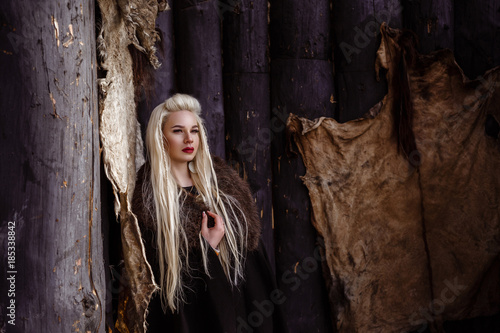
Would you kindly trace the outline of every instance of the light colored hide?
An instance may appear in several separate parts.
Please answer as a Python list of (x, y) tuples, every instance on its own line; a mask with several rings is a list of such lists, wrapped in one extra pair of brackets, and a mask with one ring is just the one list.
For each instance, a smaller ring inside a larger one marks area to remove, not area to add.
[(100, 134), (105, 172), (111, 182), (115, 196), (115, 212), (120, 219), (122, 244), (125, 270), (123, 274), (126, 280), (120, 298), (116, 328), (121, 332), (146, 332), (145, 316), (151, 295), (158, 288), (154, 280), (151, 268), (146, 260), (136, 217), (131, 211), (130, 203), (133, 194), (136, 177), (136, 171), (144, 162), (143, 144), (137, 119), (134, 95), (132, 59), (128, 49), (131, 44), (147, 55), (154, 68), (161, 66), (155, 55), (154, 45), (158, 38), (155, 28), (155, 20), (159, 11), (167, 8), (166, 2), (133, 0), (98, 0), (102, 16), (101, 29), (97, 40), (102, 69), (107, 71), (105, 79), (99, 81), (100, 93)]

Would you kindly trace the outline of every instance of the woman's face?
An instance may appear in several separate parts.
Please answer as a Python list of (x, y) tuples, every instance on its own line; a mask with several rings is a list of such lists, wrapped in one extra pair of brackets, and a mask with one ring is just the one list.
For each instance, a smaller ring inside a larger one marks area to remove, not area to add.
[(199, 146), (199, 130), (194, 113), (184, 110), (171, 113), (163, 127), (163, 134), (167, 142), (166, 147), (168, 153), (173, 163), (186, 163), (194, 159)]

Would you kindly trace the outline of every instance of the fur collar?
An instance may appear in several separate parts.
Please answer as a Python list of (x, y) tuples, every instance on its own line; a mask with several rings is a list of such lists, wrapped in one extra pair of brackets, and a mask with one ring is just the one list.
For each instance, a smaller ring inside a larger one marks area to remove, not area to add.
[[(247, 250), (255, 250), (258, 246), (261, 230), (261, 226), (256, 207), (248, 185), (238, 174), (221, 159), (217, 157), (213, 157), (213, 161), (214, 167), (217, 177), (219, 189), (226, 194), (231, 196), (236, 199), (245, 215), (248, 226), (247, 243)], [(143, 197), (143, 186), (151, 186), (149, 178), (149, 163), (147, 162), (139, 170), (137, 176), (137, 180), (132, 203), (132, 210), (137, 216), (140, 228), (146, 243), (152, 241), (155, 245), (156, 225), (154, 216), (155, 212), (154, 207), (148, 207)], [(190, 249), (197, 249), (200, 247), (199, 240), (199, 234), (201, 226), (202, 212), (209, 209), (199, 196), (185, 192), (183, 196), (184, 202), (181, 209), (180, 215), (184, 225), (188, 240)]]

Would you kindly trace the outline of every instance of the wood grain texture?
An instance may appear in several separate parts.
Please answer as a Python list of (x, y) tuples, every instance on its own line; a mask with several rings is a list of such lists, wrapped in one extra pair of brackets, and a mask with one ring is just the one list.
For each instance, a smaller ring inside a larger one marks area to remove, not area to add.
[(151, 75), (150, 82), (145, 82), (144, 85), (142, 95), (137, 104), (137, 109), (138, 119), (141, 125), (141, 132), (145, 143), (145, 134), (150, 115), (155, 107), (176, 93), (175, 80), (175, 58), (174, 39), (173, 14), (173, 10), (167, 10), (159, 13), (156, 22), (157, 29), (160, 33), (161, 40), (158, 42), (157, 51), (158, 58), (161, 63), (161, 67), (155, 70), (152, 69), (151, 65), (147, 63), (148, 68)]
[(211, 152), (220, 157), (225, 158), (224, 122), (221, 41), (220, 19), (218, 8), (218, 1), (212, 0), (197, 3), (189, 0), (176, 1), (174, 5), (177, 76), (178, 92), (190, 94), (197, 98), (202, 106), (202, 115), (205, 121)]
[(272, 181), (271, 158), (271, 141), (274, 134), (270, 119), (270, 84), (268, 54), (268, 9), (267, 2), (258, 2), (246, 0), (234, 4), (234, 7), (222, 7), (221, 15), (223, 31), (224, 81), (224, 97), (226, 140), (226, 151), (229, 163), (239, 171), (240, 175), (249, 182), (252, 190), (262, 224), (262, 238), (272, 267), (274, 268), (274, 234), (272, 222)]
[(386, 92), (386, 82), (382, 80), (378, 82), (375, 75), (374, 61), (377, 48), (380, 41), (380, 26), (382, 22), (386, 22), (392, 27), (401, 27), (401, 17), (403, 8), (398, 0), (379, 0), (370, 2), (362, 1), (333, 1), (333, 25), (335, 44), (335, 82), (338, 94), (338, 119), (342, 122), (362, 117), (374, 105), (382, 99)]
[(330, 11), (330, 2), (323, 0), (313, 0), (311, 1), (270, 1), (270, 23), (271, 55), (272, 59), (279, 58), (321, 59), (326, 60), (331, 59)]
[[(23, 1), (0, 3), (2, 23), (0, 38), (1, 104), (6, 111), (0, 114), (0, 178), (1, 188), (0, 199), (1, 231), (0, 236), (2, 247), (7, 245), (7, 221), (14, 221), (16, 226), (15, 287), (16, 317), (15, 326), (6, 323), (7, 283), (1, 282), (1, 326), (9, 332), (60, 332), (81, 331), (104, 332), (104, 311), (105, 307), (104, 276), (100, 212), (99, 139), (97, 106), (94, 1), (87, 2), (46, 0), (41, 2)], [(6, 252), (2, 250), (2, 269), (0, 275), (2, 281), (6, 280)]]
[[(284, 306), (286, 320), (291, 332), (331, 332), (331, 325), (325, 285), (322, 276), (321, 263), (314, 256), (321, 248), (320, 241), (312, 227), (310, 217), (311, 213), (308, 193), (300, 178), (304, 173), (305, 169), (300, 159), (288, 157), (285, 149), (288, 145), (285, 130), (273, 137), (272, 146), (273, 181), (273, 202), (276, 248), (276, 264), (278, 287), (285, 293), (287, 300)], [(308, 117), (333, 116), (335, 108), (334, 100), (333, 67), (331, 60), (331, 48), (330, 5), (329, 1), (270, 1), (271, 86), (271, 108), (278, 119), (286, 118), (290, 112), (298, 113)]]
[(500, 64), (500, 1), (496, 0), (486, 0), (471, 2), (460, 0), (462, 1), (455, 1), (454, 20), (454, 30), (455, 52), (456, 60), (464, 72), (470, 79), (474, 79), (489, 69)]
[(436, 50), (447, 48), (453, 50), (454, 46), (454, 2), (450, 0), (420, 0), (414, 1), (406, 0), (401, 2), (404, 8), (403, 12), (404, 28), (409, 29), (416, 33), (419, 39), (419, 51), (423, 54), (427, 54)]
[(222, 20), (223, 34), (222, 42), (223, 52), (224, 73), (269, 73), (268, 47), (269, 43), (268, 32), (268, 6), (266, 1), (237, 0), (224, 0), (227, 2), (221, 2), (219, 12)]
[[(274, 266), (274, 245), (272, 219), (272, 184), (270, 148), (272, 137), (275, 135), (270, 125), (269, 116), (269, 76), (266, 72), (261, 74), (253, 73), (242, 73), (240, 74), (225, 75), (226, 139), (228, 161), (250, 185), (262, 224), (262, 237), (272, 266)], [(284, 125), (279, 128), (284, 130)]]

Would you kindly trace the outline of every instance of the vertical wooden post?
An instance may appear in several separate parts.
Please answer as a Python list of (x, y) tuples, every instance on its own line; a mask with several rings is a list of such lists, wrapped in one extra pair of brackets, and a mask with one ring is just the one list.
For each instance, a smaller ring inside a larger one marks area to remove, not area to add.
[(141, 125), (142, 134), (144, 141), (146, 128), (152, 111), (156, 106), (170, 97), (176, 92), (175, 83), (174, 36), (173, 23), (173, 10), (167, 10), (159, 13), (156, 22), (156, 26), (160, 33), (161, 39), (158, 46), (157, 56), (162, 65), (159, 69), (154, 70), (147, 59), (143, 54), (136, 51), (137, 55), (143, 58), (143, 66), (147, 66), (148, 71), (151, 75), (151, 82), (144, 82), (144, 89), (141, 98), (138, 102), (137, 109), (138, 119)]
[(454, 28), (455, 54), (456, 60), (468, 77), (473, 79), (482, 74), (487, 70), (500, 64), (500, 40), (498, 36), (500, 29), (500, 5), (498, 0), (483, 0), (474, 2), (460, 1), (455, 1), (454, 19), (455, 23)]
[(401, 28), (401, 18), (403, 8), (398, 0), (377, 0), (369, 2), (361, 1), (333, 1), (333, 20), (335, 39), (335, 81), (338, 93), (339, 120), (343, 122), (361, 117), (368, 112), (370, 108), (381, 100), (387, 92), (386, 81), (377, 82), (374, 68), (376, 53), (380, 40), (380, 24), (384, 22), (394, 28)]
[(272, 222), (271, 163), (271, 153), (270, 149), (272, 137), (284, 129), (284, 125), (273, 129), (270, 122), (270, 104), (268, 50), (268, 9), (267, 2), (263, 1), (238, 0), (233, 2), (224, 3), (219, 12), (223, 21), (224, 99), (225, 104), (226, 144), (228, 160), (250, 184), (260, 215), (263, 228), (262, 237), (272, 265), (274, 268), (274, 246)]
[(415, 0), (417, 1), (402, 0), (403, 12), (403, 19), (404, 27), (413, 31), (418, 35), (420, 47), (419, 52), (423, 54), (427, 54), (436, 50), (447, 48), (453, 50), (454, 44), (454, 5), (452, 0), (441, 0), (437, 1), (431, 0)]
[(2, 22), (0, 33), (0, 102), (5, 111), (0, 114), (0, 193), (1, 286), (0, 309), (3, 327), (8, 332), (104, 332), (105, 295), (100, 210), (99, 139), (97, 103), (94, 2), (45, 0), (36, 2), (22, 0), (0, 3), (0, 15)]
[(199, 0), (177, 0), (174, 4), (174, 17), (177, 71), (178, 92), (190, 94), (199, 99), (202, 106), (202, 112), (208, 132), (209, 143), (212, 153), (221, 157), (225, 158), (224, 117), (222, 79), (221, 35), (219, 12), (219, 0), (213, 0), (203, 1)]
[[(276, 240), (276, 265), (279, 288), (285, 293), (287, 301), (283, 304), (288, 325), (292, 332), (309, 332), (312, 328), (316, 332), (327, 332), (331, 330), (330, 316), (325, 285), (322, 275), (321, 263), (315, 255), (319, 253), (320, 246), (310, 220), (311, 210), (307, 191), (300, 178), (306, 171), (300, 158), (289, 159), (285, 151), (287, 144), (285, 130), (273, 137), (272, 146), (273, 180), (273, 203)], [(335, 105), (331, 51), (330, 18), (330, 4), (329, 0), (295, 1), (274, 0), (270, 2), (271, 88), (271, 104), (273, 117), (285, 122), (290, 112), (311, 118), (322, 116), (333, 117)]]

